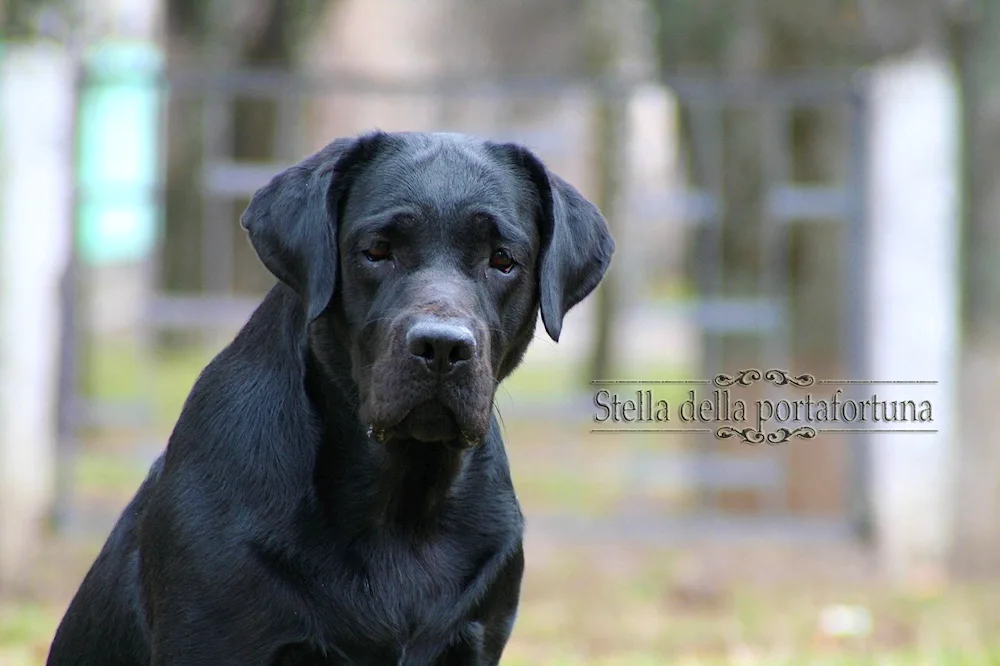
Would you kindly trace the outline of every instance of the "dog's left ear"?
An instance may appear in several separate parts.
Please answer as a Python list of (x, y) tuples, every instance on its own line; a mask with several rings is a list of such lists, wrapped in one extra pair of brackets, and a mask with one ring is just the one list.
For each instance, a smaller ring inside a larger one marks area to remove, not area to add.
[(260, 260), (273, 275), (293, 289), (302, 300), (309, 322), (315, 320), (325, 309), (333, 296), (338, 269), (337, 258), (338, 201), (347, 187), (350, 172), (371, 159), (384, 138), (383, 134), (376, 133), (356, 138), (337, 139), (318, 152), (274, 177), (270, 182), (256, 192), (241, 218), (241, 226), (248, 231), (251, 243)]
[(538, 274), (541, 316), (545, 329), (554, 341), (559, 340), (564, 315), (597, 287), (609, 267), (615, 248), (606, 220), (596, 206), (585, 198), (578, 190), (560, 177), (548, 170), (538, 157), (523, 147), (511, 146), (523, 168), (527, 171), (538, 193), (540, 205), (539, 218), (540, 247)]

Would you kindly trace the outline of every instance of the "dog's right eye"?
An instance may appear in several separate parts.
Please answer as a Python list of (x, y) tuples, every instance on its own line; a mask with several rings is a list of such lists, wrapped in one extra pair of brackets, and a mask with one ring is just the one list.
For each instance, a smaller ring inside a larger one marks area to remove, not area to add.
[(369, 261), (376, 262), (382, 261), (389, 258), (390, 254), (390, 250), (389, 243), (385, 241), (376, 241), (370, 246), (368, 250), (364, 251), (364, 254)]

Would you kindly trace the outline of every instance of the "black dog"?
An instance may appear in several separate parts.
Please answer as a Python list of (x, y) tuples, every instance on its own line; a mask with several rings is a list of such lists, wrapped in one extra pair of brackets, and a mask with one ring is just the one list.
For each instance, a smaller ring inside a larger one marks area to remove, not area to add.
[(534, 333), (539, 308), (545, 329), (557, 341), (565, 313), (599, 285), (615, 247), (599, 211), (524, 148), (457, 135), (379, 132), (335, 142), (279, 175), (257, 192), (242, 219), (262, 263), (280, 280), (232, 343), (205, 368), (188, 398), (167, 447), (119, 520), (72, 602), (50, 648), (49, 666), (243, 666), (283, 664), (424, 665), (497, 665), (514, 624), (523, 569), (522, 520), (492, 404), (498, 383), (516, 369)]

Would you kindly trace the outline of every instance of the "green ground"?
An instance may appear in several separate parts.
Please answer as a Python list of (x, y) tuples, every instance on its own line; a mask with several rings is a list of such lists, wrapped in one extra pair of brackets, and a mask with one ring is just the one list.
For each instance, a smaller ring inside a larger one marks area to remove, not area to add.
[[(763, 584), (741, 579), (701, 594), (685, 591), (678, 579), (675, 562), (692, 553), (636, 549), (628, 556), (599, 547), (540, 546), (529, 540), (527, 571), (519, 620), (503, 663), (508, 666), (641, 666), (657, 664), (766, 665), (977, 665), (1000, 664), (1000, 638), (995, 629), (1000, 619), (1000, 590), (996, 585), (974, 589), (956, 589), (934, 596), (906, 597), (882, 591), (872, 584), (825, 581), (805, 586), (801, 580), (777, 580)], [(67, 595), (88, 561), (84, 554), (85, 548), (56, 575), (50, 569), (47, 596), (35, 593), (32, 601), (8, 599), (0, 604), (0, 664), (7, 666), (40, 666)], [(840, 641), (822, 637), (816, 630), (819, 610), (828, 603), (862, 603), (874, 613), (874, 629), (869, 637)], [(51, 567), (57, 558), (50, 554), (45, 558)]]
[[(503, 663), (509, 666), (641, 666), (657, 664), (756, 665), (1000, 665), (1000, 583), (973, 588), (925, 589), (920, 596), (892, 593), (873, 580), (863, 556), (846, 545), (808, 550), (785, 548), (766, 543), (749, 546), (690, 545), (682, 551), (616, 544), (570, 544), (533, 532), (526, 543), (528, 565), (519, 620)], [(552, 424), (528, 423), (515, 419), (518, 401), (547, 398), (579, 376), (575, 369), (525, 367), (506, 385), (510, 400), (501, 400), (517, 488), (527, 512), (562, 511), (584, 516), (606, 514), (628, 498), (621, 470), (624, 448), (663, 447), (665, 442), (637, 436), (618, 441), (585, 436), (587, 424), (575, 430)], [(44, 548), (26, 584), (0, 596), (0, 666), (41, 666), (60, 614), (101, 543), (54, 539)], [(140, 387), (149, 386), (159, 428), (164, 435), (208, 354), (190, 353), (161, 356), (153, 373), (144, 379), (136, 370), (126, 346), (101, 349), (91, 364), (88, 391), (106, 397), (130, 397)], [(124, 455), (130, 433), (94, 433), (76, 471), (80, 501), (101, 501), (112, 507), (122, 507), (145, 473), (145, 463)], [(869, 636), (847, 640), (834, 639), (817, 632), (817, 617), (823, 606), (836, 603), (860, 604), (871, 610), (875, 626)], [(638, 368), (634, 375), (669, 377), (668, 368)], [(662, 499), (675, 505), (682, 497)]]

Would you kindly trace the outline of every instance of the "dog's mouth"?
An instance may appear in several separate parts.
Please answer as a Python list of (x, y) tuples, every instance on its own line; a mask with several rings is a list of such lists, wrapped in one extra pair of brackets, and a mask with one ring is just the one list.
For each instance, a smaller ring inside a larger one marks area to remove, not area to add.
[(471, 447), (480, 439), (468, 430), (463, 430), (453, 411), (437, 400), (430, 400), (412, 408), (400, 422), (387, 427), (373, 424), (368, 433), (379, 443), (388, 443), (395, 440), (413, 440), (425, 443), (441, 443), (463, 448)]

